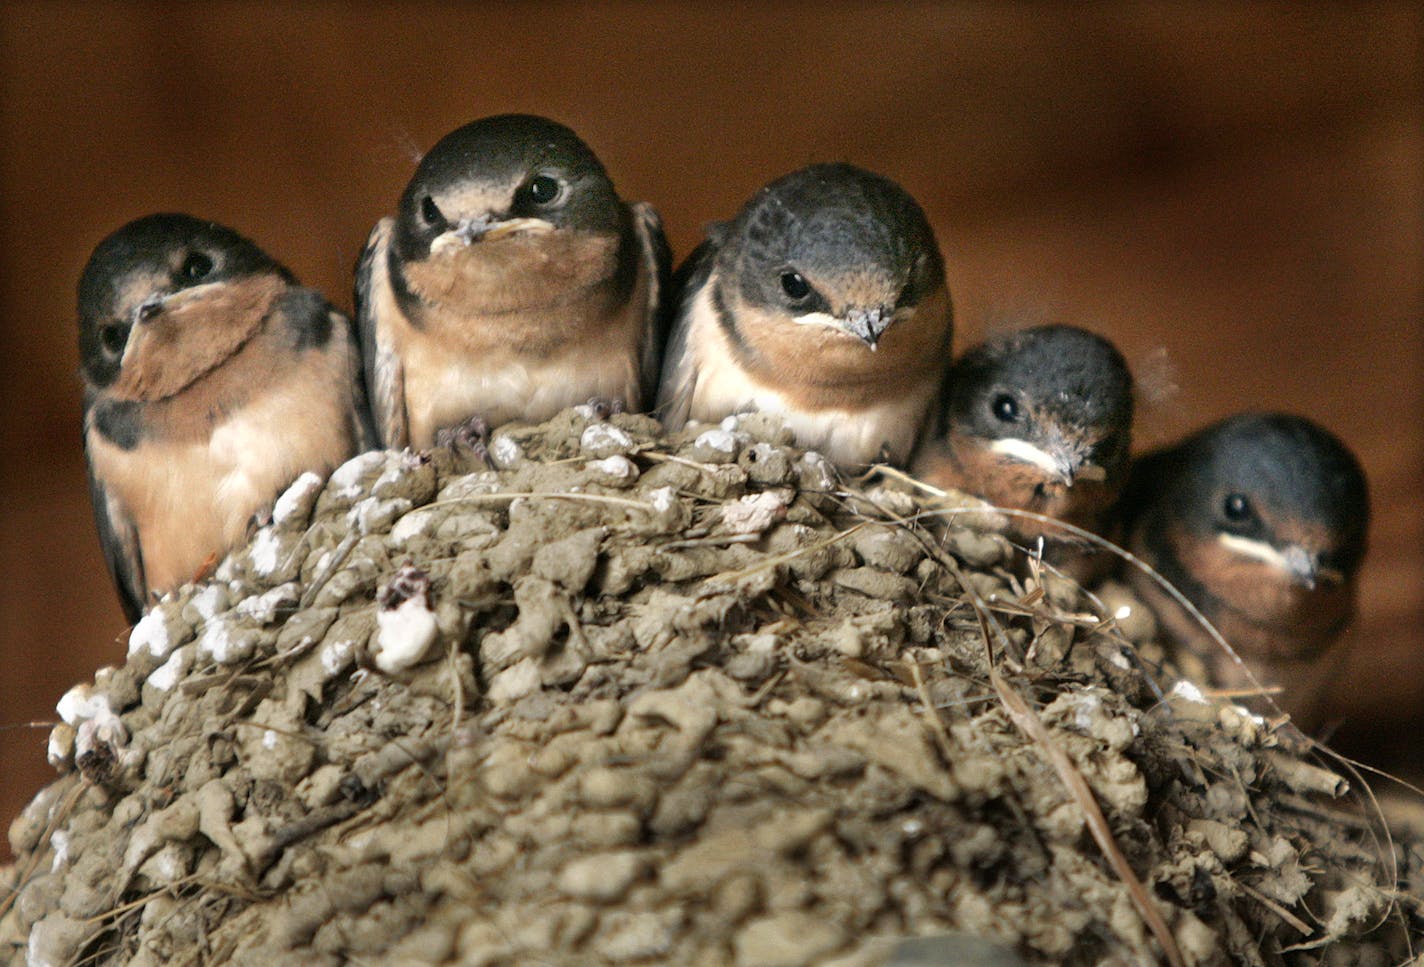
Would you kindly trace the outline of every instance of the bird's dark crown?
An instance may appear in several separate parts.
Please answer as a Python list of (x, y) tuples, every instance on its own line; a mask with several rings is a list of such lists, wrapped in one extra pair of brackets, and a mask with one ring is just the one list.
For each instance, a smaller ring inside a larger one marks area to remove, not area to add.
[(1015, 412), (1027, 421), (1035, 415), (1048, 418), (1062, 430), (1075, 430), (1101, 440), (1110, 437), (1111, 449), (1126, 457), (1133, 412), (1133, 387), (1131, 374), (1123, 356), (1107, 339), (1078, 327), (1056, 324), (1011, 332), (989, 340), (970, 350), (957, 362), (951, 374), (946, 420), (963, 430), (990, 439), (1023, 435), (1026, 428), (996, 414), (997, 409)]
[[(1232, 417), (1206, 428), (1182, 443), (1172, 454), (1161, 481), (1166, 510), (1196, 532), (1228, 531), (1271, 541), (1271, 521), (1324, 530), (1332, 545), (1329, 553), (1348, 574), (1356, 568), (1364, 552), (1369, 515), (1368, 487), (1362, 468), (1351, 451), (1329, 431), (1301, 417), (1276, 413), (1250, 413)], [(1232, 498), (1244, 497), (1246, 508)]]
[[(540, 217), (561, 228), (609, 234), (622, 230), (624, 223), (622, 204), (601, 162), (590, 148), (567, 126), (539, 116), (510, 114), (484, 118), (462, 126), (441, 138), (422, 159), (399, 201), (395, 245), (402, 259), (417, 260), (428, 256), (431, 242), (462, 218), (493, 214), (499, 217)], [(467, 193), (500, 198), (504, 203), (493, 213), (456, 211), (455, 197)], [(529, 186), (542, 174), (560, 182), (561, 194), (553, 204), (540, 204)]]
[[(807, 166), (772, 182), (754, 195), (731, 223), (714, 230), (713, 239), (722, 243), (717, 265), (724, 276), (734, 277), (744, 299), (752, 304), (805, 312), (832, 312), (842, 303), (862, 301), (861, 293), (875, 293), (891, 306), (912, 305), (944, 283), (943, 261), (932, 230), (922, 209), (904, 189), (889, 179), (846, 163)], [(781, 277), (787, 273), (800, 274), (811, 286), (810, 294), (798, 302)]]

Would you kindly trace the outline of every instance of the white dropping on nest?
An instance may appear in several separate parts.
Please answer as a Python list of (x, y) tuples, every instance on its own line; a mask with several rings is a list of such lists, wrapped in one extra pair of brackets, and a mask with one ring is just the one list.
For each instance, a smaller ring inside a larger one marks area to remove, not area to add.
[(521, 446), (508, 435), (500, 435), (493, 440), (489, 447), (490, 456), (499, 467), (511, 467), (524, 458), (524, 452)]
[(624, 455), (614, 455), (603, 459), (589, 461), (585, 467), (591, 471), (616, 480), (632, 480), (638, 476), (637, 467)]
[(1133, 611), (1130, 605), (1121, 605), (1114, 613), (1115, 619), (1120, 621), (1128, 619), (1132, 615)]
[(300, 599), (301, 587), (295, 582), (290, 582), (272, 589), (260, 595), (255, 595), (244, 599), (236, 605), (235, 612), (240, 616), (252, 619), (263, 625), (272, 623), (281, 611), (289, 608), (294, 610)]
[(108, 696), (95, 691), (92, 685), (82, 684), (69, 689), (57, 704), (56, 710), (65, 723), (76, 730), (75, 750), (76, 756), (81, 756), (101, 745), (122, 748), (128, 741), (128, 732), (118, 715), (113, 712)]
[(191, 663), (191, 649), (184, 648), (173, 652), (165, 663), (150, 674), (146, 681), (150, 685), (159, 691), (166, 692), (171, 690), (178, 680), (186, 674)]
[(316, 473), (308, 471), (303, 473), (279, 496), (272, 509), (272, 520), (275, 525), (281, 526), (287, 523), (298, 513), (309, 508), (313, 495), (323, 486), (323, 479)]
[(54, 852), (51, 872), (57, 871), (68, 862), (70, 839), (69, 833), (62, 829), (56, 829), (51, 835), (50, 842)]
[(718, 428), (705, 431), (698, 436), (694, 442), (693, 446), (730, 454), (736, 452), (737, 446), (736, 438), (730, 430)]
[(107, 696), (95, 693), (92, 685), (80, 684), (73, 687), (64, 694), (56, 705), (56, 711), (64, 722), (72, 727), (77, 728), (84, 722), (98, 717), (112, 715), (112, 710)]
[(252, 636), (236, 633), (230, 619), (221, 616), (208, 621), (198, 642), (198, 648), (201, 653), (209, 656), (220, 665), (228, 665), (247, 659), (256, 647)]
[(765, 491), (747, 495), (723, 507), (721, 521), (731, 534), (757, 534), (766, 530), (785, 516), (788, 500), (787, 494), (772, 491)]
[(423, 658), (436, 637), (438, 628), (435, 615), (428, 605), (429, 578), (425, 573), (414, 567), (405, 567), (400, 570), (378, 595), (377, 632), (372, 658), (377, 668), (387, 674), (394, 674), (414, 666)]
[(1241, 705), (1232, 705), (1231, 708), (1239, 716), (1252, 722), (1259, 728), (1264, 728), (1268, 722), (1265, 717)]
[(1180, 697), (1191, 702), (1201, 704), (1208, 704), (1205, 696), (1195, 684), (1183, 679), (1174, 684), (1169, 694), (1174, 697)]
[(634, 445), (632, 438), (620, 428), (604, 423), (594, 423), (585, 428), (580, 439), (580, 448), (585, 451), (608, 456), (618, 453), (625, 453), (633, 449)]
[(330, 483), (338, 496), (344, 499), (351, 499), (360, 495), (363, 491), (360, 479), (367, 473), (384, 464), (386, 455), (384, 451), (370, 451), (350, 459), (331, 474)]
[(191, 604), (200, 616), (206, 621), (213, 619), (215, 615), (227, 609), (229, 604), (226, 590), (218, 585), (208, 585), (192, 597)]
[(320, 661), (328, 679), (334, 677), (351, 664), (354, 656), (355, 643), (347, 638), (327, 645), (320, 651)]
[(168, 630), (165, 613), (156, 608), (146, 613), (134, 626), (129, 636), (128, 655), (131, 657), (145, 650), (155, 658), (162, 659), (168, 655), (172, 647), (171, 637)]
[(249, 552), (249, 558), (254, 569), (257, 574), (264, 577), (273, 573), (279, 565), (279, 555), (282, 547), (276, 535), (270, 528), (264, 528), (258, 532)]

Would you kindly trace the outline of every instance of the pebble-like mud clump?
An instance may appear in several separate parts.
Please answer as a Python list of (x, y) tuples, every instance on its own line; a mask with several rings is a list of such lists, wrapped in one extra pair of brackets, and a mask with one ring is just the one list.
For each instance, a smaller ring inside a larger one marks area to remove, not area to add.
[(759, 416), (666, 438), (652, 419), (576, 408), (543, 425), (498, 430), (484, 459), (462, 449), (361, 455), (324, 481), (308, 474), (280, 499), (269, 522), (209, 580), (166, 597), (132, 632), (127, 662), (66, 695), (49, 753), (60, 773), (8, 831), (18, 861), (0, 874), (0, 959), (31, 964), (838, 964), (1395, 964), (1418, 952), (1419, 844), (1384, 838), (1358, 782), (1337, 778), (1274, 721), (1210, 700), (1165, 666), (1150, 618), (1118, 587), (1092, 597), (1045, 575), (1001, 537), (923, 502), (897, 481), (857, 485)]

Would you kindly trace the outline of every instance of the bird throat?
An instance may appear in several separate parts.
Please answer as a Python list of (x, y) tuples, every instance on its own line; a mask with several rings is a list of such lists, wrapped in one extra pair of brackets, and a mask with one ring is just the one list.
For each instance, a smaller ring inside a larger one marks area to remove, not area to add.
[(288, 283), (277, 275), (261, 275), (196, 288), (173, 295), (155, 317), (135, 325), (125, 360), (117, 380), (108, 388), (108, 394), (117, 400), (152, 402), (175, 396), (234, 356), (262, 327)]
[[(396, 286), (416, 297), (415, 304), (404, 307), (420, 328), (454, 327), (456, 335), (469, 328), (464, 321), (482, 318), (505, 318), (512, 322), (525, 315), (567, 317), (560, 330), (603, 315), (588, 303), (605, 297), (610, 305), (617, 303), (619, 241), (618, 237), (563, 230), (537, 233), (516, 233), (492, 240), (478, 240), (458, 249), (446, 249), (419, 261), (408, 261), (397, 266)], [(510, 331), (501, 325), (484, 336), (509, 340)], [(482, 343), (481, 334), (466, 331), (465, 336)]]

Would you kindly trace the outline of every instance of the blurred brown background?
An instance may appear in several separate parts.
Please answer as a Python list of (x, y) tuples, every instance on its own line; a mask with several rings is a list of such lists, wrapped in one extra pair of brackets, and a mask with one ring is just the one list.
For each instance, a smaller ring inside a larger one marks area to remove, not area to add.
[(97, 549), (83, 476), (74, 316), (74, 283), (92, 245), (127, 219), (156, 210), (185, 210), (234, 225), (348, 309), (352, 266), (372, 223), (392, 207), (419, 154), (455, 125), (509, 109), (545, 113), (573, 125), (601, 155), (625, 196), (659, 205), (679, 256), (764, 181), (813, 160), (850, 160), (894, 176), (924, 203), (945, 247), (962, 348), (994, 324), (1055, 318), (1110, 333), (1154, 389), (1174, 380), (1181, 390), (1144, 410), (1138, 440), (1148, 446), (1242, 407), (1286, 408), (1314, 417), (1345, 437), (1363, 457), (1374, 488), (1375, 521), (1360, 618), (1334, 704), (1347, 746), (1389, 762), (1416, 746), (1424, 711), (1424, 103), (1421, 93), (1421, 14), (1414, 4), (1025, 5), (793, 4), (43, 4), (11, 2), (0, 8), (0, 372), (4, 523), (0, 535), (0, 824), (46, 780), (43, 721), (64, 689), (124, 655), (125, 629)]

